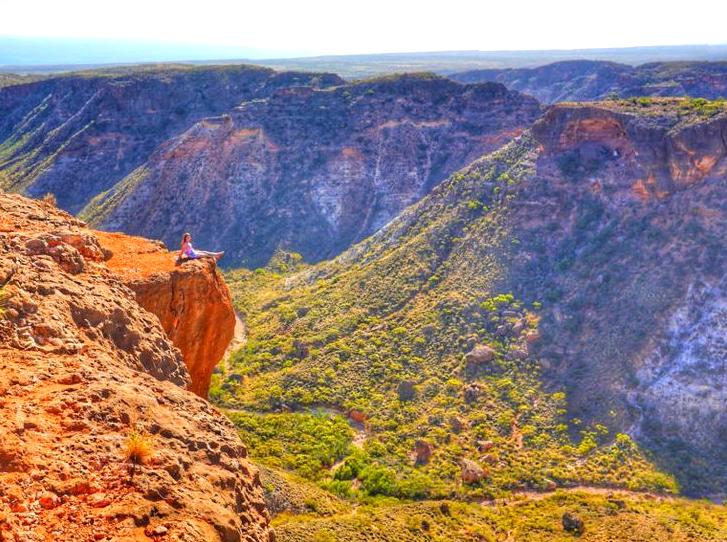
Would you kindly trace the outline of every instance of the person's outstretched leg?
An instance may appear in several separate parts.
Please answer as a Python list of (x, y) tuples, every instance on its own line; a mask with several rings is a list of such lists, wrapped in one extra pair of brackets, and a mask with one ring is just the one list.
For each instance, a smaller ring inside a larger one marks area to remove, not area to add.
[(216, 253), (211, 252), (202, 250), (195, 250), (195, 254), (197, 258), (206, 258), (204, 257), (211, 258), (216, 258)]
[(213, 252), (201, 250), (195, 250), (195, 258), (213, 258), (216, 262), (223, 257), (225, 253), (224, 251), (218, 252)]

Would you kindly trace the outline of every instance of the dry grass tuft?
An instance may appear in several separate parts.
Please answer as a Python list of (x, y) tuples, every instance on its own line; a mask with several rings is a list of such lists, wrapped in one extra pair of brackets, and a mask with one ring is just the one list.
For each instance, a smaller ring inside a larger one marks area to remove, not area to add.
[(154, 452), (154, 447), (152, 438), (147, 434), (137, 429), (132, 429), (126, 440), (124, 454), (126, 460), (135, 465), (145, 464), (152, 456)]
[(49, 192), (48, 191), (41, 199), (41, 201), (53, 207), (57, 207), (57, 201), (56, 197), (53, 193)]

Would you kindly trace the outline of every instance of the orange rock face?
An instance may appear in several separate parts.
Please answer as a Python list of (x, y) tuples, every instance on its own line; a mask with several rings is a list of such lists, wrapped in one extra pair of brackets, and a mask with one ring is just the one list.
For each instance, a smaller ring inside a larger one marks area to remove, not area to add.
[[(211, 405), (188, 390), (190, 379), (179, 349), (169, 339), (156, 316), (143, 308), (127, 285), (132, 272), (121, 278), (108, 264), (109, 253), (91, 230), (69, 215), (48, 205), (0, 192), (0, 541), (21, 542), (53, 540), (59, 542), (184, 540), (192, 542), (268, 542), (272, 536), (257, 470), (247, 461), (247, 452), (232, 424)], [(215, 272), (204, 264), (195, 264), (177, 280), (183, 284), (187, 273), (213, 277)], [(168, 272), (175, 273), (166, 253), (155, 251), (135, 262), (167, 261)], [(133, 466), (128, 458), (130, 445), (143, 443), (143, 461)]]
[(207, 397), (212, 370), (222, 358), (234, 334), (235, 316), (229, 291), (214, 263), (210, 260), (200, 260), (186, 263), (179, 266), (174, 265), (176, 254), (168, 251), (160, 244), (146, 239), (120, 234), (97, 232), (101, 245), (113, 254), (107, 263), (136, 294), (137, 300), (141, 306), (157, 316), (170, 339), (180, 349), (191, 378), (190, 390), (202, 397)]
[[(607, 188), (627, 188), (633, 196), (644, 202), (659, 200), (711, 177), (719, 177), (727, 174), (727, 139), (725, 135), (727, 116), (721, 113), (708, 117), (680, 115), (673, 113), (684, 109), (685, 103), (681, 100), (653, 100), (647, 108), (648, 114), (625, 103), (559, 104), (553, 107), (533, 126), (533, 133), (543, 148), (546, 156), (559, 156), (563, 167), (568, 168), (568, 158), (578, 157), (582, 162), (594, 165), (618, 161), (622, 166), (618, 180), (624, 180), (624, 187), (612, 184)], [(594, 174), (584, 170), (579, 172), (580, 177), (591, 181)]]

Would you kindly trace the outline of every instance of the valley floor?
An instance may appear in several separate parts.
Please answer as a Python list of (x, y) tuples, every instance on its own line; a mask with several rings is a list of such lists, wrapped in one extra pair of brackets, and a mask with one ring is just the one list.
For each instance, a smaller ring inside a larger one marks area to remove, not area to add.
[[(447, 501), (429, 501), (404, 504), (392, 503), (360, 506), (334, 516), (282, 514), (273, 521), (280, 542), (331, 541), (401, 542), (406, 541), (496, 541), (500, 542), (580, 540), (598, 542), (615, 541), (727, 541), (727, 511), (725, 507), (704, 502), (630, 492), (583, 488), (560, 490), (553, 493), (516, 495), (511, 501), (488, 505)], [(583, 522), (582, 535), (564, 529), (563, 518), (567, 513)]]

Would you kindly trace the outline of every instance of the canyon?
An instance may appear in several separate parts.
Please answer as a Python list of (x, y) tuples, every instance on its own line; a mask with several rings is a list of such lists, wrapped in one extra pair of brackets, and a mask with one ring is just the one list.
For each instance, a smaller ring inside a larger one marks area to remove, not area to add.
[(615, 97), (620, 98), (647, 96), (676, 97), (699, 97), (707, 99), (727, 98), (727, 62), (654, 62), (635, 66), (605, 61), (581, 60), (570, 60), (529, 68), (471, 70), (450, 75), (453, 79), (465, 83), (488, 82), (499, 82), (512, 89), (534, 96), (544, 103), (550, 104), (567, 101), (596, 101)]
[(213, 67), (153, 66), (64, 75), (0, 89), (0, 188), (37, 197), (52, 193), (60, 207), (78, 214), (97, 228), (161, 239), (174, 247), (184, 231), (193, 230), (200, 245), (220, 244), (228, 253), (225, 265), (264, 265), (278, 248), (301, 252), (309, 261), (331, 257), (377, 230), (452, 172), (522, 131), (542, 112), (537, 101), (495, 84), (463, 85), (429, 74), (395, 76), (349, 84), (332, 74), (281, 72), (246, 66)]
[[(407, 498), (415, 481), (425, 479), (419, 491), (433, 498), (453, 491), (465, 499), (500, 489), (566, 487), (576, 484), (632, 487), (724, 499), (725, 370), (724, 366), (725, 204), (727, 108), (706, 114), (698, 103), (682, 99), (656, 98), (637, 104), (628, 100), (555, 105), (526, 133), (450, 177), (374, 235), (330, 261), (285, 272), (232, 273), (228, 280), (249, 327), (250, 343), (228, 362), (226, 378), (215, 393), (221, 403), (257, 412), (262, 417), (295, 416), (314, 400), (365, 416), (370, 453), (349, 452), (350, 469), (335, 480)], [(464, 460), (482, 462), (487, 484), (457, 485), (452, 465)], [(428, 465), (416, 465), (409, 455), (425, 445), (434, 450)], [(388, 472), (385, 490), (371, 480)]]
[[(174, 269), (174, 255), (146, 240), (98, 235), (81, 222), (48, 203), (32, 201), (17, 195), (0, 194), (0, 433), (0, 539), (12, 541), (169, 540), (269, 541), (273, 537), (258, 475), (231, 423), (206, 401), (184, 388), (203, 394), (212, 366), (209, 356), (221, 356), (231, 333), (223, 324), (216, 339), (209, 334), (217, 317), (233, 318), (228, 292), (212, 263), (193, 263), (181, 270)], [(141, 438), (151, 457), (133, 462), (123, 451)], [(207, 293), (206, 301), (190, 311), (191, 287)], [(206, 350), (197, 348), (184, 337), (207, 341)], [(151, 273), (152, 261), (167, 262)], [(168, 324), (175, 317), (168, 336), (161, 321)], [(149, 303), (155, 296), (164, 302)], [(144, 301), (156, 315), (143, 308)]]
[(52, 192), (62, 208), (76, 214), (93, 196), (110, 188), (144, 162), (158, 145), (182, 132), (195, 122), (208, 116), (221, 114), (245, 100), (267, 96), (279, 88), (291, 86), (329, 86), (343, 83), (341, 79), (331, 74), (283, 72), (252, 66), (193, 67), (181, 65), (135, 67), (66, 74), (25, 84), (16, 84), (0, 88), (0, 188), (38, 197)]
[(495, 84), (461, 85), (440, 77), (416, 74), (389, 77), (329, 89), (295, 88), (282, 89), (268, 98), (246, 102), (221, 117), (204, 119), (178, 137), (162, 145), (145, 164), (107, 192), (94, 199), (80, 214), (96, 227), (158, 238), (169, 244), (178, 243), (184, 231), (194, 231), (195, 240), (202, 246), (225, 247), (225, 265), (263, 266), (279, 248), (301, 253), (308, 262), (330, 257), (381, 228), (407, 206), (418, 200), (449, 174), (520, 132), (540, 114), (538, 102)]
[[(0, 87), (0, 212), (0, 540), (168, 540), (270, 541), (288, 542), (341, 540), (512, 539), (513, 533), (536, 540), (567, 540), (582, 517), (590, 540), (611, 540), (631, 528), (646, 540), (723, 540), (725, 508), (677, 496), (726, 499), (727, 301), (726, 252), (727, 109), (724, 63), (658, 63), (636, 66), (577, 60), (533, 68), (476, 71), (443, 77), (423, 72), (350, 82), (330, 73), (279, 72), (252, 66), (143, 66), (29, 79), (8, 78)], [(196, 248), (226, 250), (222, 271), (209, 259), (178, 263), (175, 250), (184, 231), (192, 231)], [(131, 459), (126, 448), (139, 439), (152, 451), (148, 459)]]

